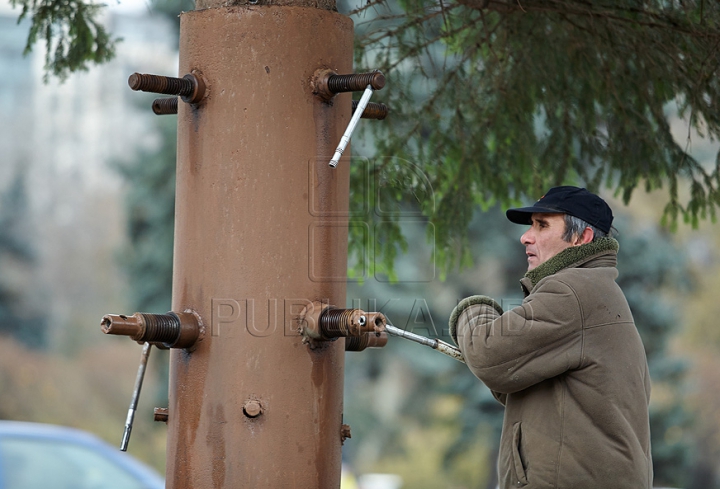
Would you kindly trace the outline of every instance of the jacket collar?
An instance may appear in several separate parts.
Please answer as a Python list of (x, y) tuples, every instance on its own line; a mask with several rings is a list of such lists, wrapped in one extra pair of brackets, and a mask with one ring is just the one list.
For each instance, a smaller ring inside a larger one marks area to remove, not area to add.
[(527, 295), (537, 284), (541, 280), (566, 268), (574, 268), (585, 267), (589, 268), (600, 267), (615, 267), (617, 263), (617, 253), (619, 249), (619, 244), (614, 238), (602, 237), (590, 243), (578, 246), (574, 246), (567, 248), (532, 270), (528, 271), (521, 281), (524, 290)]

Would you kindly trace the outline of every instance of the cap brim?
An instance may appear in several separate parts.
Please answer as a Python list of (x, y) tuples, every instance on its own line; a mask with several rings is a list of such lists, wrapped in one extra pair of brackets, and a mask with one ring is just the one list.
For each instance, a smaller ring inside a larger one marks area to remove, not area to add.
[(530, 224), (533, 222), (531, 218), (533, 213), (566, 213), (565, 211), (554, 208), (549, 208), (538, 206), (531, 206), (522, 208), (508, 209), (506, 212), (506, 217), (512, 222), (518, 224)]

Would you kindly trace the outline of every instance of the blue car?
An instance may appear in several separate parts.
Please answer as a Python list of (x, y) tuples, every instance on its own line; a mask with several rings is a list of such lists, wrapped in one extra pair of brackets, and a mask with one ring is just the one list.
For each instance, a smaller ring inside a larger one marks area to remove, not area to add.
[(165, 489), (164, 481), (155, 470), (91, 434), (76, 429), (44, 424), (7, 421), (0, 421), (0, 489)]

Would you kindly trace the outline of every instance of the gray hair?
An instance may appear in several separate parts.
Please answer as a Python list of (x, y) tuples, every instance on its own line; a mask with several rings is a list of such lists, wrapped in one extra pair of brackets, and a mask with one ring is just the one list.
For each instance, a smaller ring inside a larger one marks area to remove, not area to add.
[(582, 234), (585, 229), (589, 227), (594, 233), (593, 242), (596, 238), (609, 236), (608, 234), (600, 230), (596, 227), (579, 218), (564, 213), (565, 227), (565, 231), (562, 237), (563, 241), (570, 242), (574, 239), (573, 238)]

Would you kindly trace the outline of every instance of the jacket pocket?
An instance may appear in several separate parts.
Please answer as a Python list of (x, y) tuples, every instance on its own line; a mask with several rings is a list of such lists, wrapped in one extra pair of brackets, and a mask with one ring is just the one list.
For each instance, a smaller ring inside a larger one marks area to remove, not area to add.
[(512, 457), (515, 474), (517, 479), (516, 482), (520, 485), (525, 485), (528, 483), (524, 468), (520, 454), (521, 434), (521, 423), (518, 422), (513, 425), (512, 450)]

